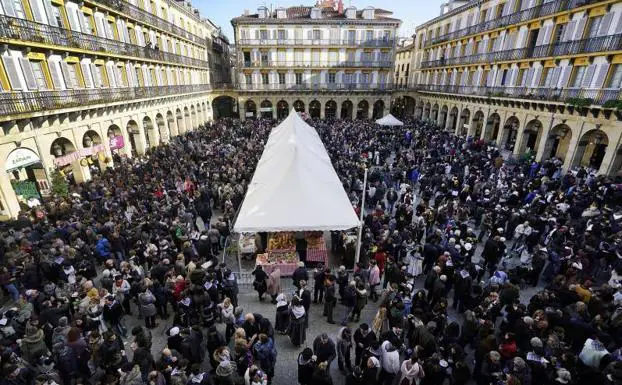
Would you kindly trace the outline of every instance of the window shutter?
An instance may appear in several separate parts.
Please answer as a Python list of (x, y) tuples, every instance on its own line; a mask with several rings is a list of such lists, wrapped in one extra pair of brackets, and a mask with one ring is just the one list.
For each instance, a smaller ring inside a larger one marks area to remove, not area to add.
[(617, 21), (615, 24), (616, 28), (614, 34), (621, 34), (622, 32), (622, 12), (617, 12), (617, 17), (618, 15)]
[(574, 20), (567, 23), (566, 28), (562, 37), (561, 41), (563, 42), (572, 40), (577, 22), (578, 21)]
[(95, 88), (100, 88), (104, 86), (102, 77), (101, 76), (99, 71), (98, 70), (96, 65), (92, 63), (90, 64), (92, 75), (93, 73), (93, 78), (95, 82)]
[(534, 69), (533, 83), (533, 87), (535, 88), (540, 86), (540, 82), (543, 68), (541, 67)]
[(522, 0), (520, 10), (522, 11), (528, 8), (529, 6), (530, 0)]
[(119, 37), (119, 40), (123, 42), (126, 42), (124, 33), (123, 32), (124, 28), (124, 24), (123, 20), (118, 19), (116, 23), (118, 33)]
[(493, 72), (492, 70), (488, 72), (486, 83), (486, 86), (490, 86), (492, 84), (493, 78)]
[(10, 83), (13, 90), (22, 90), (23, 88), (20, 79), (18, 75), (18, 70), (14, 59), (12, 56), (4, 55), (3, 54), (2, 59), (5, 69), (9, 78)]
[(36, 22), (41, 23), (47, 23), (47, 21), (39, 8), (37, 2), (37, 0), (30, 0), (29, 2), (33, 17)]
[(610, 66), (611, 65), (608, 63), (604, 63), (599, 66), (599, 69), (598, 74), (596, 78), (596, 82), (594, 86), (595, 89), (598, 89), (603, 88)]
[(557, 85), (559, 81), (560, 76), (562, 69), (561, 67), (558, 67), (554, 68), (550, 86), (552, 88), (557, 88)]
[(582, 87), (585, 88), (591, 88), (591, 84), (593, 79), (596, 68), (596, 64), (593, 64), (587, 67), (582, 83)]
[(598, 36), (604, 36), (608, 35), (608, 32), (612, 22), (613, 17), (615, 16), (615, 12), (610, 12), (605, 15), (604, 15), (598, 32)]
[(587, 17), (584, 17), (577, 22), (577, 27), (574, 35), (574, 39), (572, 40), (578, 40), (582, 39), (587, 21)]
[(91, 77), (89, 66), (89, 65), (85, 63), (81, 63), (81, 66), (84, 83), (86, 88), (93, 88), (94, 86), (93, 81)]
[(313, 39), (312, 30), (308, 30), (307, 33), (307, 38), (308, 40), (312, 40)]
[(63, 88), (62, 81), (62, 76), (59, 71), (58, 62), (53, 61), (49, 61), (48, 64), (49, 69), (53, 84), (54, 89), (60, 90)]
[(14, 7), (13, 0), (2, 0), (2, 4), (5, 12), (7, 16), (14, 17), (16, 17), (16, 15)]
[(19, 59), (26, 82), (28, 89), (33, 90), (37, 90), (38, 88), (36, 80), (34, 76), (30, 61), (27, 58), (21, 57)]
[(143, 76), (143, 79), (145, 86), (151, 86), (151, 80), (149, 77), (148, 71), (146, 67), (141, 67), (141, 71)]
[(467, 16), (466, 23), (466, 27), (470, 27), (472, 25), (473, 19), (473, 13), (469, 13)]
[(528, 88), (530, 88), (532, 83), (534, 71), (534, 68), (530, 68), (527, 72), (524, 86)]
[(515, 48), (520, 49), (525, 47), (526, 46), (526, 42), (528, 30), (524, 29), (520, 30), (520, 31), (518, 35), (518, 42)]
[(105, 23), (103, 17), (98, 17), (97, 15), (95, 16), (96, 28), (97, 36), (104, 38), (106, 38)]
[(543, 42), (546, 27), (541, 27), (539, 31), (536, 42), (536, 46), (538, 46), (542, 45), (542, 40)]
[(65, 87), (68, 89), (73, 89), (76, 85), (73, 84), (67, 62), (61, 61), (60, 64), (61, 71), (65, 81)]
[(557, 85), (561, 88), (565, 88), (568, 84), (572, 70), (572, 66), (568, 65), (562, 69), (560, 81)]
[(113, 65), (107, 65), (105, 66), (110, 88), (111, 87), (115, 87), (117, 86), (116, 83), (115, 74)]
[(254, 33), (255, 31), (254, 36), (255, 34), (255, 39), (260, 39), (260, 35), (259, 30), (255, 30)]
[(117, 87), (124, 87), (128, 85), (124, 84), (122, 73), (122, 67), (116, 66), (114, 68), (116, 76), (116, 81)]
[(80, 28), (83, 33), (92, 34), (92, 32), (89, 28), (86, 22), (86, 17), (88, 17), (88, 16), (80, 11), (79, 10), (77, 14), (80, 27)]
[(545, 30), (543, 39), (542, 41), (542, 45), (547, 45), (550, 43), (552, 32), (554, 26), (552, 25), (548, 25)]
[(509, 85), (513, 87), (516, 86), (517, 79), (520, 69), (518, 68), (514, 68), (510, 79), (510, 83)]
[(49, 25), (56, 27), (58, 27), (58, 23), (55, 15), (53, 6), (51, 4), (50, 0), (43, 0), (43, 2), (46, 14), (47, 14), (47, 18)]

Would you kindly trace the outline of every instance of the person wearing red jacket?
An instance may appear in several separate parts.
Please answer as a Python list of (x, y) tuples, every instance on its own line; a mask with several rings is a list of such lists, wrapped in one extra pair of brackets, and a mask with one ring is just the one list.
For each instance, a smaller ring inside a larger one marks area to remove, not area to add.
[(380, 246), (374, 256), (374, 258), (380, 271), (381, 278), (384, 272), (385, 264), (387, 259), (387, 255), (381, 247)]

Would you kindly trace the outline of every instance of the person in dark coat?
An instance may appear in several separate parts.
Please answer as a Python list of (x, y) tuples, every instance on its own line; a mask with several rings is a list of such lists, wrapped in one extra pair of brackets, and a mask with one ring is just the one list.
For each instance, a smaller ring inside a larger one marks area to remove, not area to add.
[(365, 350), (368, 349), (372, 342), (377, 340), (377, 336), (375, 334), (370, 328), (368, 324), (362, 323), (356, 330), (353, 335), (355, 350), (355, 366), (361, 365), (362, 355)]
[(124, 315), (124, 311), (120, 303), (116, 300), (114, 296), (108, 295), (106, 298), (106, 303), (103, 310), (103, 316), (104, 320), (108, 322), (114, 330), (124, 337), (128, 334), (126, 330), (122, 323), (122, 318)]
[(327, 316), (327, 323), (334, 324), (335, 322), (333, 318), (333, 312), (337, 302), (336, 291), (336, 286), (335, 279), (332, 275), (326, 277), (325, 286), (326, 284), (325, 294), (326, 292), (325, 299), (323, 316)]
[(300, 289), (300, 282), (303, 281), (307, 281), (309, 277), (308, 272), (304, 264), (304, 262), (299, 262), (298, 265), (297, 269), (293, 272), (292, 276), (293, 284), (297, 289)]
[(267, 289), (267, 285), (268, 275), (263, 269), (261, 265), (257, 265), (256, 269), (251, 273), (254, 277), (253, 288), (258, 292), (259, 300), (263, 302), (263, 296)]
[(179, 351), (181, 347), (182, 337), (180, 334), (180, 328), (176, 326), (171, 328), (168, 332), (169, 336), (167, 340), (167, 346), (169, 349)]
[(330, 370), (330, 365), (336, 357), (336, 346), (334, 341), (328, 337), (327, 333), (323, 333), (314, 340), (313, 345), (313, 350), (317, 358), (318, 363), (326, 362), (328, 367), (327, 370)]
[(286, 334), (289, 324), (289, 303), (285, 295), (282, 293), (276, 297), (277, 302), (276, 315), (275, 320), (275, 324), (274, 328), (277, 333), (282, 334)]
[(179, 352), (188, 360), (191, 365), (197, 363), (202, 363), (204, 356), (202, 346), (202, 334), (199, 327), (195, 328), (185, 329), (180, 333), (182, 340)]
[(327, 363), (322, 361), (315, 370), (312, 377), (311, 383), (314, 385), (333, 385), (333, 382), (329, 372)]
[(313, 358), (313, 353), (312, 349), (307, 347), (299, 354), (297, 362), (298, 368), (298, 380), (299, 384), (304, 385), (310, 385), (312, 380), (313, 373), (317, 367), (316, 362)]
[(314, 286), (313, 303), (317, 304), (318, 302), (321, 303), (323, 302), (324, 293), (325, 289), (325, 280), (327, 275), (327, 271), (321, 263), (317, 268), (316, 272), (314, 274)]

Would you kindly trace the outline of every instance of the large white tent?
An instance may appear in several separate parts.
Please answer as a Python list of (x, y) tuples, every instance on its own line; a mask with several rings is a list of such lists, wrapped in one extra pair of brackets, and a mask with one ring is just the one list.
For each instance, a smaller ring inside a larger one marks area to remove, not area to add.
[(383, 126), (402, 126), (405, 124), (399, 120), (392, 115), (393, 114), (388, 114), (388, 115), (380, 119), (376, 120), (376, 123)]
[(359, 226), (359, 220), (333, 167), (331, 161), (321, 140), (315, 129), (304, 122), (293, 109), (287, 118), (278, 126), (273, 128), (249, 186), (234, 227), (234, 231), (240, 233), (260, 232), (344, 230)]

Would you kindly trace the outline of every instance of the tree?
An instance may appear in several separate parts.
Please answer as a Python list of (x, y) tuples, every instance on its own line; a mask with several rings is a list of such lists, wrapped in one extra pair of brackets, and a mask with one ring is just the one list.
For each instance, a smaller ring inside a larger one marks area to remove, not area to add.
[(64, 174), (57, 170), (52, 173), (52, 191), (55, 196), (67, 197), (69, 193), (69, 186)]

